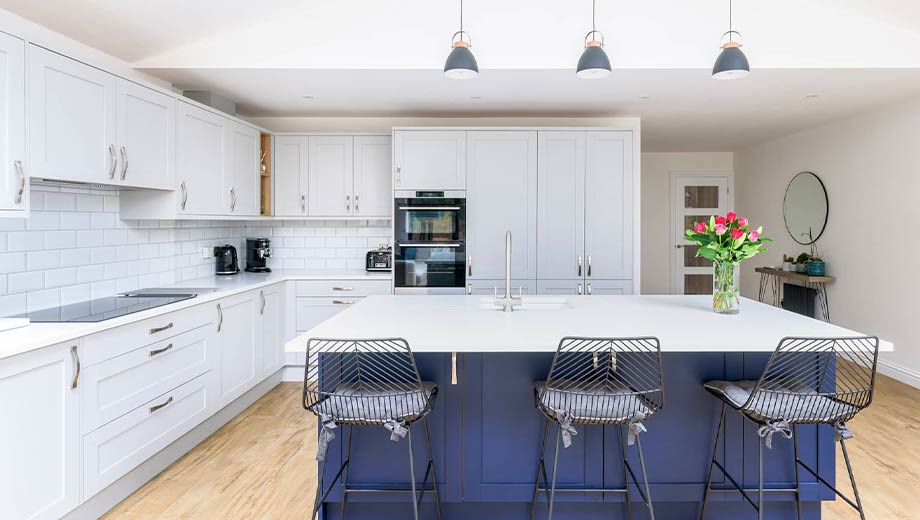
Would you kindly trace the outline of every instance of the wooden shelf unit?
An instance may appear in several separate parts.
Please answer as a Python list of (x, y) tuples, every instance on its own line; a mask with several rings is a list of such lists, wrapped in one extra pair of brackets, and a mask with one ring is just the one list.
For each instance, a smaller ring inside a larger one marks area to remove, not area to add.
[[(265, 133), (261, 133), (260, 140), (261, 145), (260, 182), (260, 216), (272, 216), (272, 138), (271, 134)], [(265, 170), (261, 170), (261, 165), (265, 166)]]
[(831, 276), (814, 276), (803, 273), (791, 272), (768, 267), (755, 267), (755, 272), (762, 274), (773, 276), (783, 279), (793, 280), (808, 283), (832, 283), (835, 281), (835, 277)]

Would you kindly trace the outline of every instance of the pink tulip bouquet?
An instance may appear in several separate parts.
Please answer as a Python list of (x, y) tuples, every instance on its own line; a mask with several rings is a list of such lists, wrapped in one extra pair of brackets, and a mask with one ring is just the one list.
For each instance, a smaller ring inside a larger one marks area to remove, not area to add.
[(699, 246), (697, 255), (713, 262), (714, 271), (713, 286), (713, 308), (717, 313), (734, 314), (739, 313), (740, 295), (736, 282), (736, 271), (740, 262), (767, 250), (764, 243), (772, 241), (762, 235), (762, 227), (751, 231), (747, 217), (739, 217), (732, 211), (723, 216), (711, 216), (708, 223), (699, 222), (685, 232), (685, 239), (695, 243)]

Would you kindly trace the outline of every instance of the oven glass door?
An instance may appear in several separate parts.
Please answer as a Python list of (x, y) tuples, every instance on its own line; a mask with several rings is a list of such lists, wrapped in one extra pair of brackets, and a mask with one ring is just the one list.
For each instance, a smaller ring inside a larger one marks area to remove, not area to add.
[(463, 242), (465, 233), (465, 199), (396, 199), (396, 206), (395, 237), (397, 242)]
[(461, 243), (429, 244), (397, 244), (394, 256), (394, 280), (396, 288), (465, 287), (465, 247)]

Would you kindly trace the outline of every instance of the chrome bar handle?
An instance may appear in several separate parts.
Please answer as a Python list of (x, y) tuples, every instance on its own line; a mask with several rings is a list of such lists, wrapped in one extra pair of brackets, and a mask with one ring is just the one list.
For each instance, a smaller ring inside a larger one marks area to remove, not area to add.
[(153, 406), (149, 408), (149, 413), (153, 413), (165, 407), (171, 403), (172, 403), (174, 399), (171, 395), (167, 400), (159, 404)]
[(577, 274), (578, 276), (582, 276), (582, 269), (583, 261), (582, 256), (578, 256), (577, 263)]
[(22, 203), (24, 191), (26, 183), (26, 179), (22, 163), (20, 160), (13, 161), (19, 176), (19, 186), (17, 194), (15, 200), (15, 204), (20, 204)]
[(70, 347), (70, 352), (73, 360), (75, 364), (75, 368), (74, 375), (72, 381), (71, 388), (72, 390), (77, 388), (81, 370), (81, 364), (78, 351), (78, 345), (74, 345)]
[(345, 201), (346, 203), (346, 211), (350, 211), (350, 195), (346, 195)]
[(217, 333), (221, 332), (222, 327), (223, 319), (222, 305), (219, 303), (217, 304), (218, 318), (219, 318), (217, 328)]
[(397, 187), (401, 185), (401, 166), (397, 164), (396, 171), (396, 185)]
[(351, 292), (355, 290), (353, 287), (338, 286), (334, 286), (331, 290), (336, 291)]
[(473, 275), (472, 268), (472, 256), (469, 256), (468, 259), (468, 276), (472, 276)]
[(111, 160), (111, 165), (110, 170), (108, 174), (109, 179), (115, 179), (115, 174), (117, 167), (117, 157), (114, 145), (109, 145), (108, 149), (110, 154)]
[(586, 291), (587, 295), (591, 295), (592, 293), (592, 288), (591, 283), (587, 283), (586, 286)]
[(467, 285), (467, 293), (468, 295), (472, 295), (472, 290), (473, 288), (471, 283)]
[(266, 301), (264, 293), (264, 290), (260, 290), (260, 296), (261, 302), (260, 311), (260, 315), (264, 315), (265, 305), (266, 307)]
[(185, 181), (183, 181), (180, 186), (182, 191), (182, 197), (180, 210), (185, 210), (186, 208), (188, 197), (188, 191), (187, 186)]
[(236, 196), (235, 192), (235, 188), (231, 188), (230, 191), (231, 199), (231, 203), (230, 208), (231, 212), (235, 211), (235, 207), (237, 199)]
[(151, 350), (149, 353), (149, 357), (153, 357), (168, 351), (172, 349), (174, 345), (171, 343), (166, 346), (162, 348), (158, 349)]
[(457, 362), (457, 352), (451, 352), (451, 385), (458, 385)]
[(123, 145), (120, 149), (120, 153), (122, 157), (123, 163), (121, 172), (120, 177), (121, 180), (125, 180), (129, 164), (128, 159), (126, 152), (126, 149)]
[(174, 326), (173, 322), (169, 322), (168, 324), (160, 327), (151, 328), (148, 333), (152, 335), (169, 329), (170, 329)]
[(592, 259), (590, 255), (588, 255), (587, 258), (587, 276), (591, 277), (592, 273)]
[(300, 199), (301, 210), (303, 214), (305, 212), (306, 204), (305, 194), (301, 194)]
[(360, 213), (359, 206), (359, 194), (355, 192), (354, 199), (354, 208), (355, 214), (359, 214)]
[(578, 283), (577, 286), (577, 293), (578, 295), (582, 295), (583, 294), (583, 290), (582, 283)]
[(336, 305), (352, 305), (355, 303), (354, 301), (340, 300), (335, 299), (331, 302)]

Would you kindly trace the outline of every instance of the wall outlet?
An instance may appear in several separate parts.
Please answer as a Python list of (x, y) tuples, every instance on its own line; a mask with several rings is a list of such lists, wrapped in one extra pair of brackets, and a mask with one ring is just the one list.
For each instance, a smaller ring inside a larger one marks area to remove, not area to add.
[(208, 259), (213, 257), (214, 255), (214, 251), (212, 247), (203, 247), (201, 250), (201, 255), (202, 259)]

